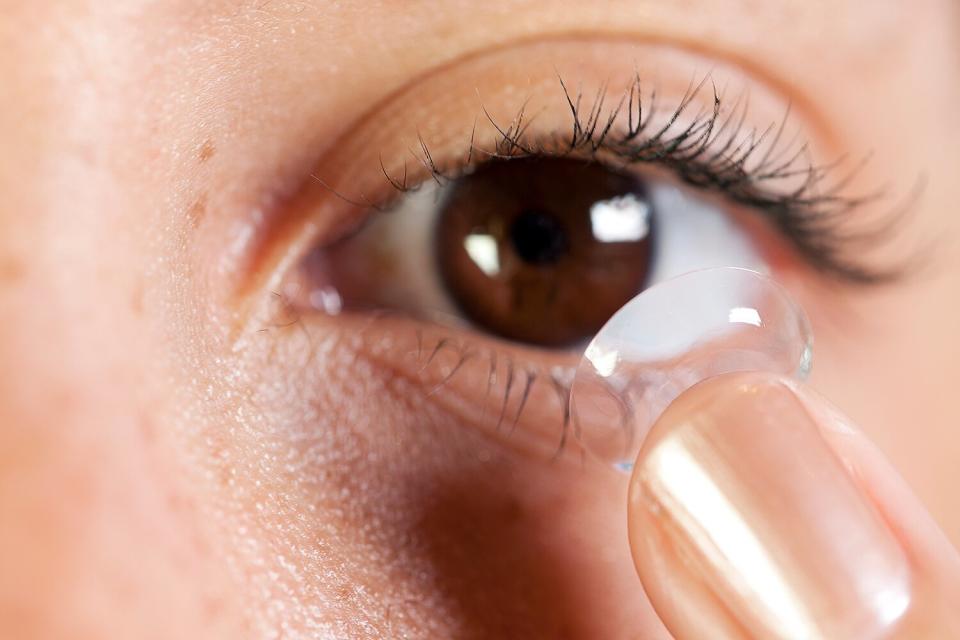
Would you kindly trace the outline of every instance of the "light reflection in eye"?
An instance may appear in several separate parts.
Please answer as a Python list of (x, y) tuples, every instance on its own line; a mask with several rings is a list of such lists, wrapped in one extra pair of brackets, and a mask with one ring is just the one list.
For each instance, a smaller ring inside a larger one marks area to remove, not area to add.
[(467, 236), (464, 241), (464, 249), (477, 267), (486, 275), (492, 277), (497, 276), (501, 270), (498, 245), (498, 240), (491, 235), (484, 233), (474, 233)]
[(608, 200), (598, 201), (591, 206), (590, 213), (591, 229), (596, 240), (603, 242), (632, 242), (641, 240), (647, 236), (650, 230), (649, 220), (651, 212), (648, 202), (638, 200), (634, 194), (626, 194)]

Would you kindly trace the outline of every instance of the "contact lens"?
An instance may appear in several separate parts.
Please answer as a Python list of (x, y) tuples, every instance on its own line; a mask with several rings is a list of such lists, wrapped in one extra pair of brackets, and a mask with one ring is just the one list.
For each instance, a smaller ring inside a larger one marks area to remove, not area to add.
[(588, 452), (628, 472), (643, 441), (654, 422), (677, 396), (698, 382), (720, 374), (741, 371), (765, 371), (804, 379), (809, 373), (812, 355), (812, 334), (805, 313), (771, 277), (746, 269), (725, 267), (691, 272), (648, 288), (615, 313), (590, 342), (575, 373), (569, 400), (575, 435)]

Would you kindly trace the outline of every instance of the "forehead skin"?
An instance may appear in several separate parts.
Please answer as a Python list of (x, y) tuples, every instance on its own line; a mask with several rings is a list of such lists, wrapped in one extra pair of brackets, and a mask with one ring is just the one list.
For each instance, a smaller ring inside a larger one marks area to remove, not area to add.
[[(6, 1), (0, 24), (0, 382), (0, 638), (236, 637), (284, 629), (286, 636), (377, 637), (399, 623), (382, 598), (383, 582), (404, 582), (398, 602), (422, 601), (419, 626), (443, 637), (471, 617), (475, 629), (513, 629), (511, 616), (524, 617), (541, 629), (589, 637), (602, 616), (629, 629), (649, 618), (625, 555), (606, 597), (555, 586), (594, 572), (583, 584), (606, 584), (597, 564), (576, 556), (594, 516), (618, 509), (554, 470), (533, 469), (502, 453), (509, 487), (444, 467), (443, 478), (457, 478), (430, 523), (445, 530), (427, 552), (397, 551), (410, 523), (390, 520), (346, 478), (358, 470), (349, 461), (316, 470), (316, 485), (262, 489), (277, 477), (233, 393), (246, 382), (225, 382), (220, 281), (206, 250), (229, 237), (238, 211), (251, 210), (282, 176), (303, 165), (358, 112), (425, 71), (505, 43), (580, 33), (669, 43), (739, 64), (814, 111), (859, 148), (898, 149), (879, 164), (889, 174), (925, 171), (929, 187), (912, 224), (952, 244), (958, 239), (956, 167), (960, 166), (958, 4), (949, 0), (863, 2), (722, 0), (570, 2), (559, 0), (452, 2), (99, 2), (93, 0), (47, 3)], [(952, 431), (960, 416), (950, 399), (960, 364), (959, 252), (950, 249), (930, 276), (914, 286), (850, 300), (858, 314), (891, 321), (860, 336), (871, 357), (828, 337), (820, 385), (886, 448), (954, 540), (960, 543), (960, 519), (953, 494), (960, 443)], [(497, 555), (552, 584), (538, 601), (523, 581), (503, 587), (504, 620), (484, 620), (463, 581), (415, 580), (426, 570), (476, 577), (475, 588), (501, 589), (500, 573), (475, 570), (473, 553)], [(427, 490), (413, 491), (417, 459), (386, 469), (396, 499), (415, 506)], [(490, 535), (475, 535), (463, 552), (456, 515), (465, 502), (489, 520)], [(555, 565), (541, 566), (516, 549), (533, 530)], [(254, 535), (238, 513), (265, 510)], [(903, 327), (917, 325), (922, 335), (906, 336)], [(324, 508), (311, 511), (312, 490)]]

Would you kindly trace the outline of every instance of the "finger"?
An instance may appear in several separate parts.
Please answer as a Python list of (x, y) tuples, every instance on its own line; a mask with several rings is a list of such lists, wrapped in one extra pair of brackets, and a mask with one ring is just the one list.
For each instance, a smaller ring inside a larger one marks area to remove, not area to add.
[(658, 614), (676, 638), (843, 638), (847, 639), (960, 637), (960, 619), (950, 603), (960, 603), (960, 559), (929, 516), (875, 447), (823, 400), (794, 383), (763, 374), (732, 374), (705, 381), (680, 396), (657, 422), (639, 454), (631, 482), (629, 508), (630, 544), (639, 575)]

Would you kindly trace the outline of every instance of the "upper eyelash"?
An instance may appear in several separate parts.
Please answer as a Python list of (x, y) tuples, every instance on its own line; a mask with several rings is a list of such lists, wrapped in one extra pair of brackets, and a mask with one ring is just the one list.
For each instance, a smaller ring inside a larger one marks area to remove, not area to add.
[[(902, 216), (894, 212), (878, 227), (859, 235), (839, 231), (846, 214), (866, 204), (876, 202), (885, 195), (881, 190), (860, 196), (843, 195), (843, 190), (865, 165), (866, 159), (836, 179), (833, 174), (841, 169), (846, 158), (818, 166), (809, 157), (806, 143), (783, 138), (790, 112), (763, 131), (743, 131), (749, 108), (749, 98), (739, 95), (725, 116), (721, 107), (724, 99), (708, 76), (691, 84), (664, 124), (651, 128), (658, 106), (655, 90), (645, 99), (641, 79), (637, 73), (614, 107), (605, 111), (607, 86), (603, 84), (588, 104), (581, 89), (573, 94), (561, 76), (557, 75), (571, 118), (570, 133), (532, 137), (528, 134), (533, 118), (527, 116), (525, 103), (507, 126), (501, 125), (483, 108), (484, 115), (498, 136), (492, 150), (476, 146), (476, 122), (464, 158), (439, 163), (422, 137), (418, 137), (419, 149), (410, 151), (432, 180), (441, 185), (464, 176), (486, 162), (547, 157), (575, 157), (621, 168), (641, 164), (658, 165), (673, 173), (683, 183), (720, 194), (731, 202), (763, 213), (812, 267), (852, 284), (874, 284), (892, 281), (902, 276), (902, 267), (879, 268), (862, 264), (849, 256), (852, 243), (875, 240), (892, 230)], [(698, 114), (680, 130), (676, 123), (708, 85), (712, 91), (712, 109)], [(401, 194), (416, 189), (423, 183), (411, 184), (406, 164), (401, 175), (390, 175), (381, 159), (381, 171), (391, 186)], [(788, 193), (766, 188), (771, 182), (794, 178), (802, 179), (799, 186)], [(364, 206), (380, 209), (389, 208), (365, 202)]]

